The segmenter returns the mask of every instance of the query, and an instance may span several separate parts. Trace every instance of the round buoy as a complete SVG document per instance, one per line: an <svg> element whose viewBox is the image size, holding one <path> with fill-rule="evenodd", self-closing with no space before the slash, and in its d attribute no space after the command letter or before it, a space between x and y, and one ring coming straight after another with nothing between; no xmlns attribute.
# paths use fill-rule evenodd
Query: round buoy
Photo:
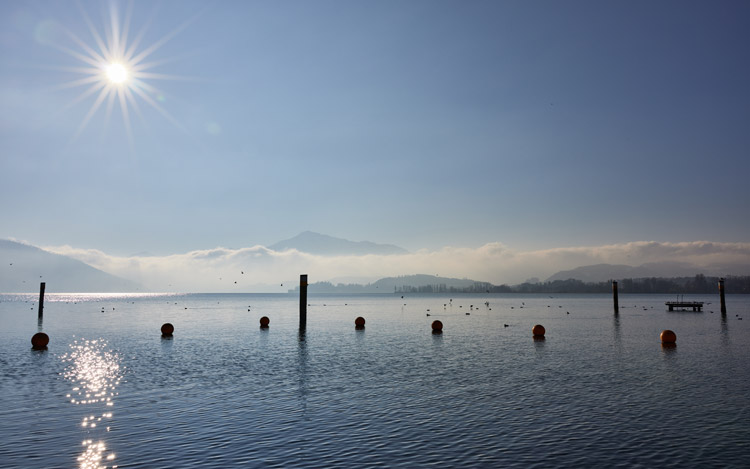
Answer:
<svg viewBox="0 0 750 469"><path fill-rule="evenodd" d="M161 326L161 331L163 336L172 336L172 335L174 331L174 326L170 323L166 323Z"/></svg>
<svg viewBox="0 0 750 469"><path fill-rule="evenodd" d="M535 337L544 337L546 331L544 327L542 325L538 324L532 328L532 332Z"/></svg>
<svg viewBox="0 0 750 469"><path fill-rule="evenodd" d="M365 326L365 319L362 317L357 317L355 320L355 328L359 329L363 329Z"/></svg>
<svg viewBox="0 0 750 469"><path fill-rule="evenodd" d="M438 320L436 320L432 322L431 326L434 333L438 333L442 332L443 326L442 322Z"/></svg>
<svg viewBox="0 0 750 469"><path fill-rule="evenodd" d="M42 350L46 349L49 342L49 337L46 333L38 332L32 336L31 341L33 349L38 350Z"/></svg>
<svg viewBox="0 0 750 469"><path fill-rule="evenodd" d="M669 330L663 330L660 335L660 337L662 344L667 344L674 345L676 342L676 335L673 331Z"/></svg>
<svg viewBox="0 0 750 469"><path fill-rule="evenodd" d="M263 328L267 328L269 327L270 319L266 316L264 316L260 318L260 327Z"/></svg>

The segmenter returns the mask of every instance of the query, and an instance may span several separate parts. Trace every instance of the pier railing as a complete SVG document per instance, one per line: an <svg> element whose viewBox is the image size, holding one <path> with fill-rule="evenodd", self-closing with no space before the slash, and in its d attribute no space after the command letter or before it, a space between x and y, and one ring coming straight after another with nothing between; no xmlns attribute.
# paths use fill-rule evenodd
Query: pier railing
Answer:
<svg viewBox="0 0 750 469"><path fill-rule="evenodd" d="M672 311L676 308L683 310L690 309L695 312L701 312L704 302L682 301L668 301L664 304L668 306L668 311Z"/></svg>

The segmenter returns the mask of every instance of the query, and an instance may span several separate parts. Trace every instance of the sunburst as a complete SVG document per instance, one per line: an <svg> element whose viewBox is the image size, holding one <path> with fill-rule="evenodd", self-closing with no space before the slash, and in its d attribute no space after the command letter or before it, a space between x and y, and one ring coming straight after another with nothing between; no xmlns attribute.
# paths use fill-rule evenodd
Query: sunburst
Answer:
<svg viewBox="0 0 750 469"><path fill-rule="evenodd" d="M94 116L105 106L106 117L108 122L114 107L119 106L128 139L133 143L133 134L131 122L131 112L143 118L139 102L144 102L181 130L187 131L159 102L165 94L151 83L155 80L185 80L182 76L154 73L153 69L168 60L151 60L152 54L188 26L198 15L191 18L160 39L150 44L143 44L150 21L145 24L131 40L130 27L134 4L131 0L123 18L114 2L108 2L108 19L101 29L97 28L83 7L78 5L90 35L87 41L67 29L62 29L77 47L71 48L56 43L51 44L84 64L80 66L66 69L83 76L62 84L60 88L86 87L66 108L70 108L82 102L94 100L71 140L76 140L84 131Z"/></svg>

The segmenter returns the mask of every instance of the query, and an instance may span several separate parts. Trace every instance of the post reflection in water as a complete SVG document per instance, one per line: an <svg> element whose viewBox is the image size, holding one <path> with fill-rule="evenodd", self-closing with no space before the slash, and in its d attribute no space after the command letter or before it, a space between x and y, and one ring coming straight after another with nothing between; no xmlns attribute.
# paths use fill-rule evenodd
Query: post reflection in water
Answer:
<svg viewBox="0 0 750 469"><path fill-rule="evenodd" d="M72 404L87 406L80 426L85 429L86 438L82 442L84 449L78 458L79 468L117 468L113 463L116 454L108 452L102 435L111 430L107 424L112 417L113 398L117 395L116 389L122 377L120 358L116 353L108 349L107 343L102 340L76 340L70 347L70 351L61 357L63 362L67 363L63 376L74 384L72 392L66 395Z"/></svg>
<svg viewBox="0 0 750 469"><path fill-rule="evenodd" d="M727 317L726 313L721 313L721 341L725 346L730 344L728 329Z"/></svg>
<svg viewBox="0 0 750 469"><path fill-rule="evenodd" d="M307 419L307 369L308 355L306 339L306 333L305 329L301 327L298 333L298 353L299 361L298 366L299 388L300 400L303 419Z"/></svg>
<svg viewBox="0 0 750 469"><path fill-rule="evenodd" d="M617 344L618 349L622 349L622 342L620 326L620 318L618 313L614 313L614 339L616 346Z"/></svg>

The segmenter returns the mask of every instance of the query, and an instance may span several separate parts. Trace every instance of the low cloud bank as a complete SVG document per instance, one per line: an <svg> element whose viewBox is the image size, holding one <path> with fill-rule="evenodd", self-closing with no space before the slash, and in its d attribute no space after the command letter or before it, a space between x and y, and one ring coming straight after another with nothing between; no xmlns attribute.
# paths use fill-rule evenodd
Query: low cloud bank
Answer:
<svg viewBox="0 0 750 469"><path fill-rule="evenodd" d="M750 273L750 243L724 243L698 241L677 243L641 242L585 247L560 248L532 251L517 251L499 243L489 243L478 248L445 247L434 251L423 250L401 255L331 256L312 255L294 250L279 252L260 246L237 249L217 248L167 256L142 256L122 257L109 255L101 251L64 246L44 247L49 251L75 258L104 271L140 283L152 291L203 292L284 292L295 286L301 273L308 273L310 282L347 278L377 278L421 273L450 277L466 278L498 284L518 284L534 276L543 279L557 272L587 265L604 263L636 266L652 262L677 262L694 264L713 271L724 269L724 274Z"/></svg>

